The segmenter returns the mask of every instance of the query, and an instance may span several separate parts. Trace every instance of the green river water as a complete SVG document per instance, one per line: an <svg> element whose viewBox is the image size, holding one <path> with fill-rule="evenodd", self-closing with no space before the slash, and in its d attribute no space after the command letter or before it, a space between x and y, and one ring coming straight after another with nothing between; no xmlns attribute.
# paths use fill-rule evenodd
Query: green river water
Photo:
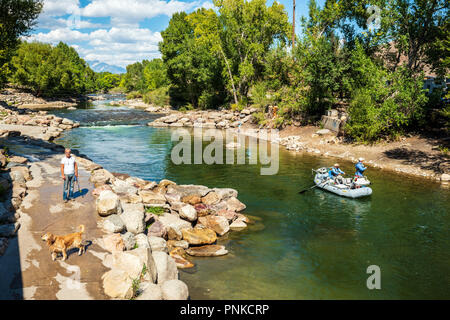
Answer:
<svg viewBox="0 0 450 320"><path fill-rule="evenodd" d="M151 180L169 179L181 184L199 184L211 187L230 187L238 190L240 200L248 206L244 213L254 217L253 222L245 231L232 232L219 240L229 251L229 255L212 258L193 258L195 269L180 270L180 278L189 285L191 299L442 299L450 297L450 248L449 235L450 191L432 182L369 168L367 173L373 183L373 194L367 199L346 199L315 189L301 195L297 192L312 185L311 168L330 165L336 160L289 152L280 147L280 167L277 176L260 176L260 165L174 165L171 160L171 129L146 127L145 123L158 116L122 107L110 107L101 101L89 107L72 111L58 111L54 113L82 122L82 126L67 132L55 142L76 148L110 171L125 173ZM381 290L369 290L365 284L369 275L365 271L372 264L381 268ZM344 171L354 173L353 163L340 162Z"/></svg>

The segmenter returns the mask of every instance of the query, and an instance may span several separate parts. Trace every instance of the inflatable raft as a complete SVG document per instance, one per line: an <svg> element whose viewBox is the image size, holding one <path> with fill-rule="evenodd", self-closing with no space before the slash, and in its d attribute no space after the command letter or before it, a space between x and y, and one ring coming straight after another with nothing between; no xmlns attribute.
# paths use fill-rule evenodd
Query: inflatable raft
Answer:
<svg viewBox="0 0 450 320"><path fill-rule="evenodd" d="M345 184L339 184L334 182L332 178L331 180L328 175L328 168L320 168L316 171L316 174L314 178L314 182L318 188L320 188L336 194L340 196L351 198L358 198L371 195L373 190L369 187L364 185L360 185L356 182L352 182L351 179L344 179Z"/></svg>

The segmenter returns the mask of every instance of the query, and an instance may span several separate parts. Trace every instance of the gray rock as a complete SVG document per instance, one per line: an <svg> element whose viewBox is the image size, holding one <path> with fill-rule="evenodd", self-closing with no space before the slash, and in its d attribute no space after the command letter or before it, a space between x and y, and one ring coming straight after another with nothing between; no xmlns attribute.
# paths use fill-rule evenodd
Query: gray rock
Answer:
<svg viewBox="0 0 450 320"><path fill-rule="evenodd" d="M135 246L136 242L134 234L133 234L130 232L126 232L125 234L121 234L122 239L124 243L126 250L132 250Z"/></svg>
<svg viewBox="0 0 450 320"><path fill-rule="evenodd" d="M137 300L163 300L163 298L162 291L160 286L156 284L148 282L146 282L141 284L140 289L141 292L136 299Z"/></svg>
<svg viewBox="0 0 450 320"><path fill-rule="evenodd" d="M186 284L180 280L169 280L162 283L161 288L162 292L162 296L164 300L187 300L189 296L189 293L188 288Z"/></svg>
<svg viewBox="0 0 450 320"><path fill-rule="evenodd" d="M171 280L178 279L178 270L176 264L172 258L167 253L160 251L156 251L152 253L155 263L157 274L157 283L160 284L166 281Z"/></svg>
<svg viewBox="0 0 450 320"><path fill-rule="evenodd" d="M182 206L178 211L180 218L190 221L195 221L197 218L197 212L193 206L188 204L186 204Z"/></svg>
<svg viewBox="0 0 450 320"><path fill-rule="evenodd" d="M113 214L119 214L121 211L120 203L119 201L119 197L113 192L109 190L104 190L100 192L99 196L96 201L96 207L97 213L101 216L107 216Z"/></svg>
<svg viewBox="0 0 450 320"><path fill-rule="evenodd" d="M201 197L205 196L210 190L209 188L204 186L198 185L170 185L166 188L168 193L172 193L179 194L181 198L182 198L189 195L198 195Z"/></svg>
<svg viewBox="0 0 450 320"><path fill-rule="evenodd" d="M151 249L151 247L149 241L147 237L144 233L141 233L135 236L136 244L138 248L142 248Z"/></svg>
<svg viewBox="0 0 450 320"><path fill-rule="evenodd" d="M157 251L168 252L168 249L166 240L160 237L150 236L148 236L148 241L153 252Z"/></svg>
<svg viewBox="0 0 450 320"><path fill-rule="evenodd" d="M117 232L121 232L125 230L125 225L120 216L116 214L115 214L108 216L103 222L103 229L108 232L116 233Z"/></svg>
<svg viewBox="0 0 450 320"><path fill-rule="evenodd" d="M165 213L164 215L158 217L158 221L161 222L167 231L168 233L171 229L172 230L179 236L179 241L182 237L182 235L181 230L185 228L189 228L193 225L189 222L179 218L178 215Z"/></svg>
<svg viewBox="0 0 450 320"><path fill-rule="evenodd" d="M125 225L127 230L132 233L137 234L141 233L145 231L145 223L144 219L145 217L144 212L140 210L133 209L131 210L124 210L124 211L120 216Z"/></svg>
<svg viewBox="0 0 450 320"><path fill-rule="evenodd" d="M213 191L218 194L221 200L226 199L232 197L236 197L238 196L238 192L234 189L230 188L214 188Z"/></svg>

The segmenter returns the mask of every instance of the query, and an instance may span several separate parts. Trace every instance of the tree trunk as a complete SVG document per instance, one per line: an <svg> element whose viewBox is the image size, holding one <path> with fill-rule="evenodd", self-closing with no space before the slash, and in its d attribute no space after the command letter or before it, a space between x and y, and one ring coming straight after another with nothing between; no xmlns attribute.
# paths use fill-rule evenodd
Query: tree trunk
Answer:
<svg viewBox="0 0 450 320"><path fill-rule="evenodd" d="M233 92L233 93L235 104L238 104L238 102L235 85L234 82L231 70L229 65L228 60L227 60L223 50L221 46L220 49L220 50L223 56L225 63L226 64L229 75L231 81Z"/></svg>

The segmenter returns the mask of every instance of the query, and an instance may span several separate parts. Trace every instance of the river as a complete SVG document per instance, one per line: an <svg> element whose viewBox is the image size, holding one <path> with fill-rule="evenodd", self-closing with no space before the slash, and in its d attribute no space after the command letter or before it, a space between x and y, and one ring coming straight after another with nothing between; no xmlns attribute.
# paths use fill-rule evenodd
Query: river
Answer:
<svg viewBox="0 0 450 320"><path fill-rule="evenodd" d="M331 164L336 160L286 151L280 146L280 166L278 174L271 176L260 176L260 165L176 165L171 162L170 153L173 145L170 128L151 128L144 124L159 116L123 107L111 107L106 99L73 111L65 110L51 112L81 122L81 127L67 132L55 142L77 149L112 172L120 172L155 181L166 178L181 184L200 184L212 187L230 187L238 190L240 200L248 206L244 213L254 217L247 230L230 233L218 241L229 249L229 254L222 257L192 259L196 266L192 269L180 270L180 278L189 285L191 299L443 299L450 297L450 243L449 234L450 191L430 181L369 168L368 175L373 183L373 194L367 199L346 199L315 189L302 194L297 192L312 185L311 169ZM381 271L381 289L369 290L366 285L369 265L378 265ZM341 162L341 166L345 172L353 172L353 163Z"/></svg>

